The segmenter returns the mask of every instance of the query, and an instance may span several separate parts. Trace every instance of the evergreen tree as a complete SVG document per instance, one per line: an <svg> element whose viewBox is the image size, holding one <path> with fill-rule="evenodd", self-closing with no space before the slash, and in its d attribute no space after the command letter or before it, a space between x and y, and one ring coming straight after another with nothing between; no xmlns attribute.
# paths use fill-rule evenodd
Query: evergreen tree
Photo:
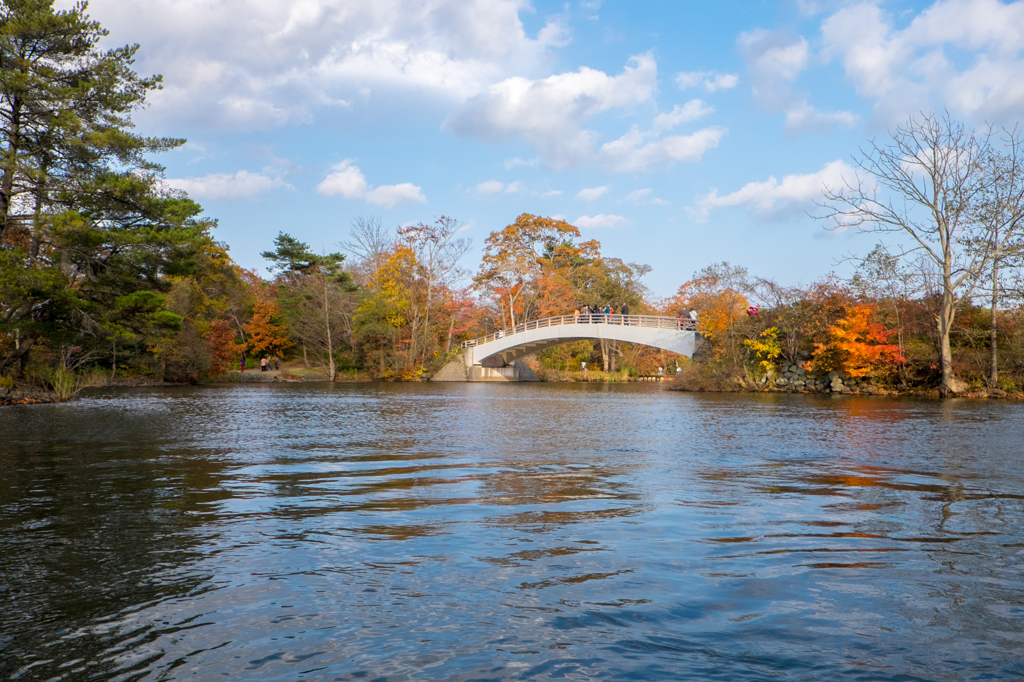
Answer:
<svg viewBox="0 0 1024 682"><path fill-rule="evenodd" d="M137 44L103 51L98 44L108 33L86 15L84 1L65 11L54 11L52 0L4 0L0 6L0 312L0 337L15 338L14 344L0 344L0 372L22 362L35 344L43 341L52 347L97 345L132 328L143 347L156 310L118 304L137 292L157 293L168 288L167 275L192 273L197 254L214 247L209 232L215 223L200 218L201 207L162 184L162 167L150 161L148 155L177 147L183 140L144 137L133 132L132 113L144 104L147 93L159 87L160 77L142 78L132 70ZM144 316L130 323L125 316Z"/></svg>

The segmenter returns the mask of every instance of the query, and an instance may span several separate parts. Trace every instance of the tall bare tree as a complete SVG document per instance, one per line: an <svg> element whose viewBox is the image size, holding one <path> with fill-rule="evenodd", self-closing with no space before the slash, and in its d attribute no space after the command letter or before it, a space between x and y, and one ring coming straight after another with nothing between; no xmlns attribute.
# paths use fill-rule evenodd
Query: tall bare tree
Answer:
<svg viewBox="0 0 1024 682"><path fill-rule="evenodd" d="M356 305L354 290L350 276L342 270L343 255L334 253L312 258L297 298L299 303L294 318L301 337L308 342L315 355L319 357L327 370L330 381L334 381L337 374L335 354L342 344L351 340L352 318Z"/></svg>
<svg viewBox="0 0 1024 682"><path fill-rule="evenodd" d="M413 357L418 353L422 360L435 341L431 322L440 302L436 298L438 288L452 285L465 273L459 266L459 262L468 251L471 244L470 239L457 237L462 224L454 218L442 216L432 224L421 223L398 229L399 238L412 249L416 259L418 274L425 290L424 320L419 327L421 339L413 338Z"/></svg>
<svg viewBox="0 0 1024 682"><path fill-rule="evenodd" d="M359 217L352 221L348 239L341 241L338 245L343 251L354 257L355 262L353 266L363 278L367 279L379 269L390 253L394 245L396 238L393 230L385 226L380 216Z"/></svg>
<svg viewBox="0 0 1024 682"><path fill-rule="evenodd" d="M824 188L824 217L837 225L856 227L867 232L895 233L910 237L912 246L901 253L900 258L923 258L933 263L938 272L940 304L935 316L938 335L941 373L940 394L946 397L964 391L964 385L954 377L950 336L957 309L987 281L993 262L1013 240L1012 230L996 235L994 221L984 219L986 202L991 202L994 184L992 159L997 157L1016 165L1020 163L1015 153L1018 143L1017 131L1003 131L1003 138L979 134L946 115L923 114L892 130L885 142L872 141L856 160L859 171L856 178L845 178L843 186Z"/></svg>
<svg viewBox="0 0 1024 682"><path fill-rule="evenodd" d="M997 145L981 160L987 177L984 199L978 207L978 221L987 228L978 241L969 242L970 247L990 254L989 276L990 328L990 389L998 386L998 310L1005 296L1006 277L1024 252L1024 149L1016 129L996 135Z"/></svg>

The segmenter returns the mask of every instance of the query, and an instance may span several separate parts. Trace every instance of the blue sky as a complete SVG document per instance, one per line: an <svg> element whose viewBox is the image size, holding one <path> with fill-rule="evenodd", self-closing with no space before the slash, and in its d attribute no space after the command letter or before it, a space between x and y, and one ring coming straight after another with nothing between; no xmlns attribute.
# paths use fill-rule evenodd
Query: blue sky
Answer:
<svg viewBox="0 0 1024 682"><path fill-rule="evenodd" d="M391 225L455 216L475 245L465 264L474 267L485 237L523 212L563 217L603 244L604 254L654 266L646 281L656 295L669 295L697 269L723 259L785 284L807 283L831 271L850 272L842 257L870 250L877 237L833 230L811 217L823 185L850 177L858 148L918 111L943 109L971 124L1014 125L1024 111L1024 4L985 0L850 2L826 0L684 2L449 0L92 0L89 13L110 30L109 44L140 43L139 72L164 74L164 88L136 118L140 133L188 138L186 147L163 156L169 184L187 191L221 222L217 234L242 266L266 270L260 255L282 229L324 251L335 251L355 217L377 215Z"/></svg>

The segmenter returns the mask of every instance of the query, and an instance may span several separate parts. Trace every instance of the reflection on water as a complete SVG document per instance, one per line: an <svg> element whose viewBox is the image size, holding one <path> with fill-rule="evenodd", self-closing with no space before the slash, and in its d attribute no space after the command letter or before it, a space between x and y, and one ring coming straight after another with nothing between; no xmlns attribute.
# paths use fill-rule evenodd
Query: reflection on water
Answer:
<svg viewBox="0 0 1024 682"><path fill-rule="evenodd" d="M0 678L27 679L511 679L818 679L825 676L870 680L1011 678L1024 676L1024 407L1015 404L786 395L691 395L668 393L656 385L417 385L247 386L96 392L75 403L0 410Z"/></svg>

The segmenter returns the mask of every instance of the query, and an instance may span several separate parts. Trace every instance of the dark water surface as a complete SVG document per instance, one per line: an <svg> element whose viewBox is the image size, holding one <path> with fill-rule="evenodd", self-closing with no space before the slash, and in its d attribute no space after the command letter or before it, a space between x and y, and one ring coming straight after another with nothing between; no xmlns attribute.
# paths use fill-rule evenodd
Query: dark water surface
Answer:
<svg viewBox="0 0 1024 682"><path fill-rule="evenodd" d="M351 385L345 384L106 390L69 404L0 409L0 679L491 680L545 679L850 680L952 680L1021 678L1024 666L1024 405L1009 403L786 395L696 395L672 393L657 385Z"/></svg>

